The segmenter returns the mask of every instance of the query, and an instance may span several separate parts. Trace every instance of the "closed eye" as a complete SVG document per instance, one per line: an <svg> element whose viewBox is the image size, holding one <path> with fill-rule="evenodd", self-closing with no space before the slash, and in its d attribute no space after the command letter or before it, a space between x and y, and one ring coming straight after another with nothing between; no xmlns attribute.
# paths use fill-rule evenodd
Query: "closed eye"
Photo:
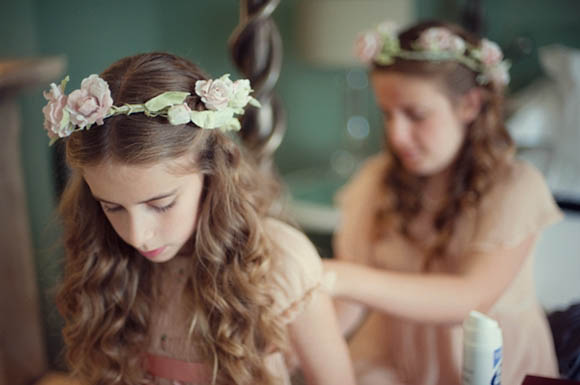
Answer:
<svg viewBox="0 0 580 385"><path fill-rule="evenodd" d="M162 212L160 213L166 212L170 209L176 204L176 200L173 201L167 205L159 207L157 206L150 206L151 208L157 212Z"/></svg>
<svg viewBox="0 0 580 385"><path fill-rule="evenodd" d="M101 207L102 207L104 211L113 213L116 212L122 211L124 209L123 206L112 206L101 203Z"/></svg>
<svg viewBox="0 0 580 385"><path fill-rule="evenodd" d="M427 115L428 114L424 111L415 109L407 109L405 112L408 117L413 121L417 122L426 119Z"/></svg>
<svg viewBox="0 0 580 385"><path fill-rule="evenodd" d="M156 206L150 205L149 207L156 212L162 213L166 212L170 209L176 204L176 200L174 200L174 201L164 206L158 207L160 206ZM116 213L121 211L124 210L124 207L119 205L114 206L108 205L101 203L101 205L104 211L111 213Z"/></svg>

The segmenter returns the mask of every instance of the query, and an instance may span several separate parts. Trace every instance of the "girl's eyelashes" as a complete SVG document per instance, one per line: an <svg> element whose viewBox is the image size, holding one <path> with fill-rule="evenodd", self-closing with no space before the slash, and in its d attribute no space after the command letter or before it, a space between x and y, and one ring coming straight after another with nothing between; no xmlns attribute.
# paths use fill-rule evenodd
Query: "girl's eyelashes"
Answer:
<svg viewBox="0 0 580 385"><path fill-rule="evenodd" d="M172 208L176 203L176 200L173 201L167 205L161 207L155 206L151 206L155 211L160 212L165 212Z"/></svg>
<svg viewBox="0 0 580 385"><path fill-rule="evenodd" d="M162 213L167 211L173 207L176 203L176 200L173 200L172 202L164 206L159 206L149 205L147 206L156 212ZM105 204L106 203L101 203L101 207L102 207L104 211L111 213L119 212L125 209L124 208L124 207L119 205L114 206Z"/></svg>
<svg viewBox="0 0 580 385"><path fill-rule="evenodd" d="M420 121L425 119L426 117L426 113L424 110L418 109L410 108L406 110L406 114L408 117L414 121Z"/></svg>
<svg viewBox="0 0 580 385"><path fill-rule="evenodd" d="M101 207L107 212L117 212L122 210L124 208L121 206L113 206L107 205L103 203L101 203Z"/></svg>
<svg viewBox="0 0 580 385"><path fill-rule="evenodd" d="M412 108L407 108L403 110L404 115L408 117L410 119L414 121L419 121L423 120L427 117L427 113L426 111L422 109ZM392 112L386 110L382 110L383 118L388 121L392 116Z"/></svg>

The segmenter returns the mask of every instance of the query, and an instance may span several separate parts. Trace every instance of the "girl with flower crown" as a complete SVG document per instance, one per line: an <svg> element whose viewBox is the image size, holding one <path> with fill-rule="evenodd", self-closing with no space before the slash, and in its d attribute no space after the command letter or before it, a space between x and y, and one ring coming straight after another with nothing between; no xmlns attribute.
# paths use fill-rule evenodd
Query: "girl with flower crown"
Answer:
<svg viewBox="0 0 580 385"><path fill-rule="evenodd" d="M46 92L45 127L53 141L64 137L66 159L73 172L59 205L64 227L66 265L57 303L65 321L64 334L68 361L75 376L86 384L289 384L290 356L300 364L309 384L354 384L354 377L346 345L342 338L327 291L329 284L316 251L304 235L275 217L272 204L276 187L248 163L241 148L223 132L240 128L237 118L249 104L258 105L247 80L231 81L227 75L212 81L193 63L166 53L152 53L123 58L99 75L91 75L82 82L81 89L65 94L66 81Z"/></svg>
<svg viewBox="0 0 580 385"><path fill-rule="evenodd" d="M359 55L371 64L370 74L378 106L384 114L386 149L368 161L337 196L343 217L334 239L335 261L325 262L325 270L337 274L333 292L341 324L350 334L349 345L359 384L453 385L461 383L462 341L461 323L472 310L477 310L498 321L503 331L503 384L520 385L526 374L557 376L553 344L546 318L535 296L532 258L535 242L543 229L562 217L540 173L530 165L514 158L514 147L502 120L502 92L508 80L507 65L498 46L488 40L475 38L456 26L435 22L423 22L397 34L391 24L384 24L362 36L357 47Z"/></svg>

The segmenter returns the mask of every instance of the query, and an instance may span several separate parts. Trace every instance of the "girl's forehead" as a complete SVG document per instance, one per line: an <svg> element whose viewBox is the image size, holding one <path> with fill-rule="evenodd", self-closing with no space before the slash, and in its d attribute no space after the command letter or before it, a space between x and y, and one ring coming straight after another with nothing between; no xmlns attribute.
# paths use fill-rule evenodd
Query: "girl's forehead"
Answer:
<svg viewBox="0 0 580 385"><path fill-rule="evenodd" d="M430 78L396 72L375 72L372 76L373 85L377 94L382 95L384 94L390 96L424 98L430 97L434 94L442 94L439 85L435 80Z"/></svg>
<svg viewBox="0 0 580 385"><path fill-rule="evenodd" d="M185 179L192 174L179 174L171 170L175 167L174 161L140 165L134 165L113 161L107 161L96 165L84 167L81 172L93 195L104 200L115 202L138 202L177 188L182 185Z"/></svg>
<svg viewBox="0 0 580 385"><path fill-rule="evenodd" d="M108 160L97 164L83 167L82 170L83 175L93 179L102 180L109 179L128 180L133 181L150 177L158 177L169 172L169 163L163 162L148 164L132 164L116 161Z"/></svg>
<svg viewBox="0 0 580 385"><path fill-rule="evenodd" d="M145 163L135 163L119 160L114 158L106 159L100 162L82 167L81 171L84 176L86 173L106 175L113 178L132 179L150 176L158 176L162 174L173 174L177 176L184 174L186 170L190 169L191 165L187 156L182 156L177 158L161 159L161 160Z"/></svg>
<svg viewBox="0 0 580 385"><path fill-rule="evenodd" d="M442 85L435 79L421 76L405 74L397 72L377 72L372 75L372 82L377 104L384 108L391 108L414 106L437 106L441 107L452 102L442 88Z"/></svg>

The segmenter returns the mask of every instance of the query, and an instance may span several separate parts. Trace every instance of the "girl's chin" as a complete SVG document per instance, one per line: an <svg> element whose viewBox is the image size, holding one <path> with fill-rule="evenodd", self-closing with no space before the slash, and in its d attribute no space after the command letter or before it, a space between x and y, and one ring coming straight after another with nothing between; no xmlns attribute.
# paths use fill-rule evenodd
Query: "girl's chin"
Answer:
<svg viewBox="0 0 580 385"><path fill-rule="evenodd" d="M422 162L417 158L403 158L402 157L401 162L403 166L408 172L419 175L423 175L426 170L425 171L426 168Z"/></svg>
<svg viewBox="0 0 580 385"><path fill-rule="evenodd" d="M432 176L440 173L448 169L448 167L451 165L447 163L441 164L437 164L431 161L432 162L418 158L411 159L401 159L401 163L405 169L410 173L420 176Z"/></svg>

